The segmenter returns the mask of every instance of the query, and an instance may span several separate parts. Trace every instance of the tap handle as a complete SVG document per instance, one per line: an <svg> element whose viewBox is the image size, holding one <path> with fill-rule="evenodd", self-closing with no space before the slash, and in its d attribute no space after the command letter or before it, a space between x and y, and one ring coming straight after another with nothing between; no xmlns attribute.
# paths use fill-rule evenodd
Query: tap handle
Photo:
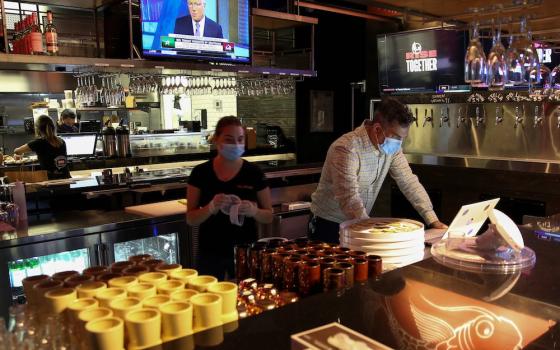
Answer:
<svg viewBox="0 0 560 350"><path fill-rule="evenodd" d="M499 106L497 107L496 108L496 120L495 125L497 125L503 122L503 106Z"/></svg>
<svg viewBox="0 0 560 350"><path fill-rule="evenodd" d="M430 116L429 120L433 128L434 126L434 111L432 107L430 110Z"/></svg>
<svg viewBox="0 0 560 350"><path fill-rule="evenodd" d="M520 112L519 106L516 106L515 109L515 119L514 128L517 128L519 124L523 123L523 117L521 117ZM523 107L523 113L525 110L523 105Z"/></svg>
<svg viewBox="0 0 560 350"><path fill-rule="evenodd" d="M462 120L462 107L459 107L457 113L457 121L456 126L458 129L460 125Z"/></svg>
<svg viewBox="0 0 560 350"><path fill-rule="evenodd" d="M415 114L414 121L416 125L417 128L418 126L418 108L415 108Z"/></svg>

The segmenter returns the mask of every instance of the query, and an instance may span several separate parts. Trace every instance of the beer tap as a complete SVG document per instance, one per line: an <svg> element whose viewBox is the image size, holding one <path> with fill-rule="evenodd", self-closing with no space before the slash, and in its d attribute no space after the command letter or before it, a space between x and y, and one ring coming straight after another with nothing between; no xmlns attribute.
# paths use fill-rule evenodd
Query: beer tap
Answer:
<svg viewBox="0 0 560 350"><path fill-rule="evenodd" d="M496 118L495 125L498 125L502 123L504 118L503 116L504 114L503 106L500 106L496 107Z"/></svg>
<svg viewBox="0 0 560 350"><path fill-rule="evenodd" d="M444 126L443 125L443 123L447 123L448 128L449 127L451 126L450 122L449 111L449 106L447 106L444 108L442 107L440 111L441 112L440 123L440 127Z"/></svg>
<svg viewBox="0 0 560 350"><path fill-rule="evenodd" d="M433 121L433 109L430 109L430 116L428 116L428 109L425 109L425 116L423 124L423 128L429 121L431 123L432 127L434 126Z"/></svg>
<svg viewBox="0 0 560 350"><path fill-rule="evenodd" d="M538 103L535 107L534 121L533 126L535 129L537 126L541 126L543 125L544 117L542 114L539 113L539 107ZM544 107L543 109L543 113L544 115Z"/></svg>
<svg viewBox="0 0 560 350"><path fill-rule="evenodd" d="M480 115L480 108L481 107L477 106L475 112L476 113L475 120L475 127L477 127L485 123L485 116L484 118L485 113L486 115L485 110L483 106L483 111L484 115L481 116Z"/></svg>
<svg viewBox="0 0 560 350"><path fill-rule="evenodd" d="M516 106L515 109L515 119L514 128L516 128L519 126L517 125L523 124L524 118L521 116L519 106ZM523 106L523 112L524 110L524 104ZM523 114L524 116L524 113Z"/></svg>
<svg viewBox="0 0 560 350"><path fill-rule="evenodd" d="M460 107L458 108L457 119L457 127L458 129L463 122L466 126L467 125L467 121L465 117L462 113L462 107Z"/></svg>
<svg viewBox="0 0 560 350"><path fill-rule="evenodd" d="M415 108L415 112L414 121L416 125L417 128L418 126L418 108Z"/></svg>

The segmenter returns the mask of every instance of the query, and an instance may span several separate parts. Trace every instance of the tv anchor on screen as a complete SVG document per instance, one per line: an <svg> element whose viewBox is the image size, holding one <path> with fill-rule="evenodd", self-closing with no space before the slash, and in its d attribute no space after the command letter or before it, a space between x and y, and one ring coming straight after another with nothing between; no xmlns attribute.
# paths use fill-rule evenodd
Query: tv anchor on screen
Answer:
<svg viewBox="0 0 560 350"><path fill-rule="evenodd" d="M181 17L176 19L174 31L175 34L193 35L197 37L204 37L223 38L222 28L218 23L205 16L205 12L206 0L187 0L187 4L189 12L189 15Z"/></svg>

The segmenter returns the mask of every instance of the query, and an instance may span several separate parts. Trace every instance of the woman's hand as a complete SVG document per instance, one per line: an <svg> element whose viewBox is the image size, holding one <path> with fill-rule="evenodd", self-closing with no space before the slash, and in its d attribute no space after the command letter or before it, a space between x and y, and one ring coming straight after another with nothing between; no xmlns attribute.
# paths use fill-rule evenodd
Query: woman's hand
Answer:
<svg viewBox="0 0 560 350"><path fill-rule="evenodd" d="M220 193L221 194L216 194L212 200L209 205L210 212L214 215L218 213L222 208L228 207L232 204L232 200L230 196Z"/></svg>
<svg viewBox="0 0 560 350"><path fill-rule="evenodd" d="M250 201L246 200L242 200L239 206L238 213L239 215L243 215L249 217L253 217L257 214L258 208L256 204Z"/></svg>

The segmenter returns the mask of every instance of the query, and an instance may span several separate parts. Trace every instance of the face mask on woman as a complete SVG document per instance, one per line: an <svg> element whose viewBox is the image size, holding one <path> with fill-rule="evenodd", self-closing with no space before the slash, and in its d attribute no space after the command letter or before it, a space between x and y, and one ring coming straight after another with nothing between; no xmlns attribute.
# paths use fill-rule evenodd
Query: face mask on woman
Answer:
<svg viewBox="0 0 560 350"><path fill-rule="evenodd" d="M245 148L244 144L222 144L222 146L218 149L218 153L222 156L228 160L233 161L239 159L243 154L245 150Z"/></svg>

